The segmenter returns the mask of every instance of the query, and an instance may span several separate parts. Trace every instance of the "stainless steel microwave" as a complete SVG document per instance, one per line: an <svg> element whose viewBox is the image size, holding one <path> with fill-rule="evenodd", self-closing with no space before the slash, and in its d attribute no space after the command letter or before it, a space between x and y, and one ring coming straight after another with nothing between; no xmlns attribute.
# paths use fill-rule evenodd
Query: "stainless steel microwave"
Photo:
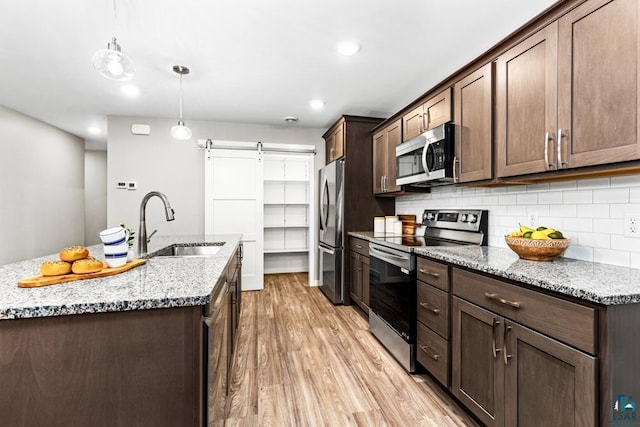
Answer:
<svg viewBox="0 0 640 427"><path fill-rule="evenodd" d="M454 183L454 123L447 123L427 131L407 141L396 146L397 185L429 186Z"/></svg>

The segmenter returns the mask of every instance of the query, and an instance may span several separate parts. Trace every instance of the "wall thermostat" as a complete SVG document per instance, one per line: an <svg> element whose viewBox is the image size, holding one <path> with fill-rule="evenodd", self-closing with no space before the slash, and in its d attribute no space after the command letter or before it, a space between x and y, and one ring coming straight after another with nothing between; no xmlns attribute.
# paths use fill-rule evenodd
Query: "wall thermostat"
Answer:
<svg viewBox="0 0 640 427"><path fill-rule="evenodd" d="M150 135L150 126L145 124L132 124L131 127L131 133L135 135Z"/></svg>

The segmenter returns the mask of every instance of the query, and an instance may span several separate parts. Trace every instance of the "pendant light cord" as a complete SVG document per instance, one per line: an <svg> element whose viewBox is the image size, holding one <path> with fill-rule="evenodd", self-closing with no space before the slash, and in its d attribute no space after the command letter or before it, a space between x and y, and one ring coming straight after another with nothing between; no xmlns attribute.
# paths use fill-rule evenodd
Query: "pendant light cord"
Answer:
<svg viewBox="0 0 640 427"><path fill-rule="evenodd" d="M114 14L113 33L113 37L115 40L116 36L117 20L117 13L116 0L113 0L113 10Z"/></svg>
<svg viewBox="0 0 640 427"><path fill-rule="evenodd" d="M183 121L183 99L182 78L182 74L180 74L180 88L179 105L179 109L180 121Z"/></svg>

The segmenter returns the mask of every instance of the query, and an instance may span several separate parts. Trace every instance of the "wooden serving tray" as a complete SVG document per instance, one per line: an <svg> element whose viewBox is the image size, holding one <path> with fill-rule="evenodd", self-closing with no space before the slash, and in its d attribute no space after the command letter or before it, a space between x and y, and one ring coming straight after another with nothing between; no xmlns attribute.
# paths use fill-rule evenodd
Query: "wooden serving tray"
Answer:
<svg viewBox="0 0 640 427"><path fill-rule="evenodd" d="M72 273L64 275L54 276L44 276L40 275L32 277L24 278L18 280L18 287L25 288L29 288L38 287L74 281L95 278L108 276L118 274L136 267L145 264L147 260L141 259L135 259L120 267L112 268L105 268L98 272L82 274L76 274Z"/></svg>

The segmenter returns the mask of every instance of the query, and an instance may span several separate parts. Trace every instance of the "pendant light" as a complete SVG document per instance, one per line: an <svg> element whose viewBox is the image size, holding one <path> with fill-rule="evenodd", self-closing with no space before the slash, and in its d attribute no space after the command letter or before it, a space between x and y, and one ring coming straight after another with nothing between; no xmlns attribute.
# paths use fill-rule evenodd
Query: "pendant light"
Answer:
<svg viewBox="0 0 640 427"><path fill-rule="evenodd" d="M116 4L116 0L113 0L114 20L114 29L111 41L107 43L107 48L96 51L92 58L93 65L99 74L107 78L122 81L130 80L134 77L135 73L134 63L126 54L122 53L120 45L117 43L115 30L117 21Z"/></svg>
<svg viewBox="0 0 640 427"><path fill-rule="evenodd" d="M187 140L191 138L192 134L191 129L184 124L183 117L183 108L182 85L182 76L187 74L191 71L186 66L176 65L173 67L173 71L180 75L180 86L179 109L179 120L177 124L171 128L171 134L174 139L183 140Z"/></svg>

